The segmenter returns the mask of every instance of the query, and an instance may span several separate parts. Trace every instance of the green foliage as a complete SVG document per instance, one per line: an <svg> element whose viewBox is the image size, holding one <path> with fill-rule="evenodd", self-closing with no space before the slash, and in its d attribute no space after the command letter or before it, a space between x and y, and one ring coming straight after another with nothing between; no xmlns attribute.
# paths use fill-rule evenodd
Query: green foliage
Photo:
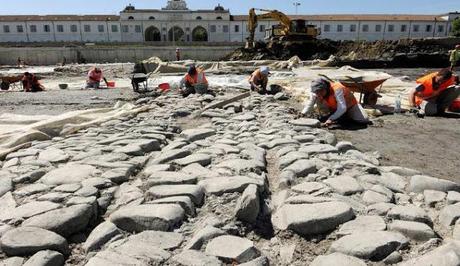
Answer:
<svg viewBox="0 0 460 266"><path fill-rule="evenodd" d="M456 37L460 37L460 17L458 18L456 18L452 23L452 30L451 35Z"/></svg>

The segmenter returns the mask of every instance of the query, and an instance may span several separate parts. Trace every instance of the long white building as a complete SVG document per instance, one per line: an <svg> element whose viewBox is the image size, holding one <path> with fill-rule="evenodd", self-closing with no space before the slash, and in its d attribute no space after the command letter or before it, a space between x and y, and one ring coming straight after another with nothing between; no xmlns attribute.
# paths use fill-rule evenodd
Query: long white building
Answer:
<svg viewBox="0 0 460 266"><path fill-rule="evenodd" d="M231 15L229 10L219 5L213 9L205 10L189 10L184 0L169 0L166 7L161 9L137 9L129 4L119 15L43 15L0 16L0 42L5 43L79 42L112 43L156 43L179 42L183 43L202 42L218 43L235 42L245 42L248 36L247 25L248 15ZM452 12L441 15L309 15L291 16L292 18L303 19L321 29L321 34L320 38L336 40L363 40L368 41L416 38L447 37L451 30L453 20L460 17L460 12ZM266 29L279 23L274 20L260 20L256 35L256 39L260 40L264 39Z"/></svg>

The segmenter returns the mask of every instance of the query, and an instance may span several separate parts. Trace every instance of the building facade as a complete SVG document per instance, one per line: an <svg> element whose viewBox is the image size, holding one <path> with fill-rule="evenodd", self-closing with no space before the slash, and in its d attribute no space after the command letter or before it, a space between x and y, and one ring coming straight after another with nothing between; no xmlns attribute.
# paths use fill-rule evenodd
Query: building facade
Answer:
<svg viewBox="0 0 460 266"><path fill-rule="evenodd" d="M206 42L211 43L244 42L248 36L247 23L248 16L242 15L231 15L229 10L219 5L213 9L205 10L190 10L184 0L169 0L166 7L161 9L137 9L129 4L119 15L44 15L0 16L0 42L5 43L77 42L112 43L155 43L160 44L174 42L183 43ZM336 40L362 40L366 41L387 40L395 40L413 38L447 37L451 30L453 20L460 17L460 13L453 12L442 15L311 15L291 16L291 18L303 19L321 29L321 34L320 38ZM257 40L263 40L265 36L265 30L278 23L276 20L260 20L255 36Z"/></svg>

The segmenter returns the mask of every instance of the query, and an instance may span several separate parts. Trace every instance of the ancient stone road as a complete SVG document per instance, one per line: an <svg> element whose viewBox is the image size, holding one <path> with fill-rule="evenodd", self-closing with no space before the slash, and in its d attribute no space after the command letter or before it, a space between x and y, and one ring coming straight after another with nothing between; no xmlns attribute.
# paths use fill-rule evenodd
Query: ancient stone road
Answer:
<svg viewBox="0 0 460 266"><path fill-rule="evenodd" d="M154 99L139 101L152 107L150 112L105 123L70 136L34 143L31 147L8 155L6 160L0 163L0 228L2 265L217 265L230 264L253 265L374 265L382 261L387 264L420 265L460 265L460 184L428 177L416 170L399 167L379 166L378 155L357 151L351 143L337 141L333 134L318 128L318 121L307 119L295 120L283 103L270 96L254 96L218 109L211 109L202 113L199 119L192 115L206 105L229 96L191 96L184 100L176 95L170 94Z"/></svg>

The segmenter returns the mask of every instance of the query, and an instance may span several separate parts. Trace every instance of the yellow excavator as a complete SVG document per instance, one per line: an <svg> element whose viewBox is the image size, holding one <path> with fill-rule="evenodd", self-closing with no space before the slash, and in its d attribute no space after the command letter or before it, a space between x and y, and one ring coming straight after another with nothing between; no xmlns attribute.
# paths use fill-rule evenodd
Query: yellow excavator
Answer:
<svg viewBox="0 0 460 266"><path fill-rule="evenodd" d="M281 12L276 10L269 10L252 8L249 11L248 27L249 35L247 45L248 48L254 48L255 34L258 24L258 20L271 18L277 20L281 24L272 26L271 28L266 30L266 35L265 39L269 40L269 44L283 42L302 42L316 39L320 32L318 28L314 25L306 24L306 21L301 19L291 20L288 16ZM256 14L256 10L258 11L267 12L262 14Z"/></svg>

